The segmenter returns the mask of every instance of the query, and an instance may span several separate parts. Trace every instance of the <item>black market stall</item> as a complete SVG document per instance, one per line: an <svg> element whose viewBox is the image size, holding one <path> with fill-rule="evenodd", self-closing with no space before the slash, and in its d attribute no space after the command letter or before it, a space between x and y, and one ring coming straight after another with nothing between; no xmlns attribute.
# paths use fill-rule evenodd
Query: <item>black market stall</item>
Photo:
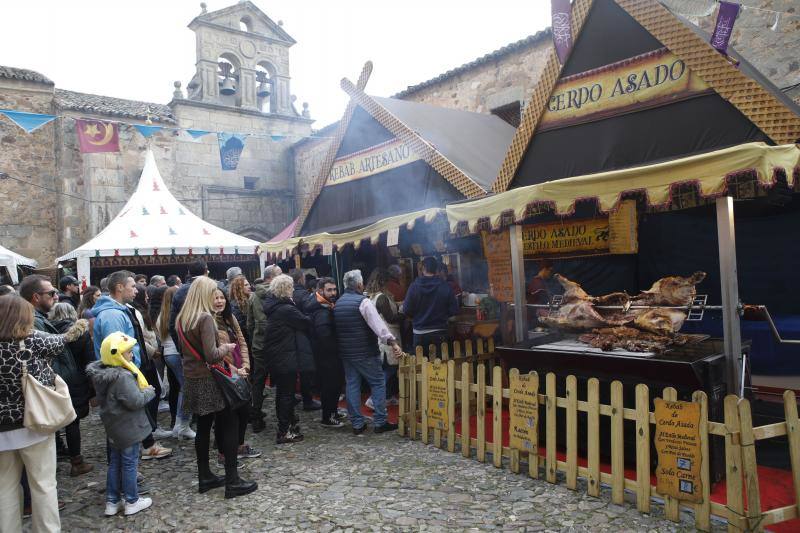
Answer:
<svg viewBox="0 0 800 533"><path fill-rule="evenodd" d="M474 238L455 243L448 240L449 232L443 209L447 202L485 196L490 190L514 132L512 126L496 116L437 107L425 104L367 95L362 88L372 67L368 62L358 86L343 80L342 86L351 99L310 196L299 218L294 237L276 238L260 246L267 259L292 268L312 269L319 274L333 273L337 277L347 270L359 267L366 278L374 268L397 264L403 269L406 285L414 279L419 261L427 256L434 256L449 267L454 283L479 294L486 285L470 262L470 257L480 257L480 242Z"/></svg>
<svg viewBox="0 0 800 533"><path fill-rule="evenodd" d="M238 265L253 280L260 272L256 253L257 242L215 226L199 218L177 200L168 189L157 167L153 153L149 150L145 157L144 167L135 192L113 220L97 236L57 260L62 264L75 261L77 265L77 277L84 287L98 281L115 270L127 269L136 273L186 276L188 263L203 258L209 265L210 274L217 279L224 278L226 269Z"/></svg>
<svg viewBox="0 0 800 533"><path fill-rule="evenodd" d="M798 220L798 196L800 117L798 107L734 52L724 57L708 44L708 38L656 2L636 4L619 0L578 1L573 5L575 44L563 68L545 74L536 88L494 186L497 196L447 206L451 230L459 235L484 230L508 242L508 251L496 268L511 274L505 290L514 312L512 341L497 349L498 356L522 371L533 369L568 375L600 377L604 388L612 378L627 384L646 383L655 396L671 375L680 400L690 400L693 389L708 392L712 413L726 393L742 394L745 389L747 347L741 336L739 279L747 289L748 302L786 309L787 281L800 267L800 258L781 252L786 229L778 220ZM563 280L564 300L529 306L526 296L526 259L552 259ZM624 316L630 312L671 313L669 343L646 350L633 338L649 327ZM664 279L681 279L692 290L676 304L645 298L668 284ZM702 317L715 316L720 327L692 326L681 347L674 344L681 326L698 311ZM553 327L540 332L529 332L528 311L550 318ZM603 335L633 342L631 350L613 343L600 350L589 343ZM697 290L693 274L702 270L708 277ZM736 248L738 236L747 234L749 249ZM753 238L757 224L772 230ZM622 301L601 300L618 292ZM734 199L737 203L738 226L734 224ZM696 301L696 293L707 294L708 300ZM594 335L589 340L573 330Z"/></svg>

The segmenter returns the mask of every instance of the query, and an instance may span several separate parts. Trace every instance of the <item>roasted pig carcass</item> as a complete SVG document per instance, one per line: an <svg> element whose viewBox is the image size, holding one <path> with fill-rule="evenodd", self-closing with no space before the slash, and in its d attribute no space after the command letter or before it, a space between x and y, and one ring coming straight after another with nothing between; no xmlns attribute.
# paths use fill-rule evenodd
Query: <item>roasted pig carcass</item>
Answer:
<svg viewBox="0 0 800 533"><path fill-rule="evenodd" d="M591 333L586 333L578 337L580 341L605 351L612 351L617 348L632 352L647 352L660 353L666 350L670 345L681 345L687 343L687 337L682 335L669 336L656 334L629 327L624 327L599 328L593 329Z"/></svg>
<svg viewBox="0 0 800 533"><path fill-rule="evenodd" d="M548 326L572 330L584 330L598 327L607 326L621 325L630 321L626 319L622 320L607 319L598 312L589 301L575 301L560 306L557 312L553 315L539 318L540 322Z"/></svg>
<svg viewBox="0 0 800 533"><path fill-rule="evenodd" d="M565 290L562 299L562 303L568 303L576 301L587 301L593 304L600 305L626 305L630 298L628 294L624 292L616 292L606 295L598 297L594 297L585 292L579 284L564 277L558 274L554 274L554 277Z"/></svg>
<svg viewBox="0 0 800 533"><path fill-rule="evenodd" d="M688 277L672 276L659 279L647 290L642 292L631 299L632 305L647 306L682 306L691 304L696 294L695 286L704 280L706 276L705 272L698 271Z"/></svg>
<svg viewBox="0 0 800 533"><path fill-rule="evenodd" d="M638 328L645 331L661 335L672 336L680 330L686 318L686 314L682 311L675 309L657 308L646 310L646 311L635 318L633 324Z"/></svg>

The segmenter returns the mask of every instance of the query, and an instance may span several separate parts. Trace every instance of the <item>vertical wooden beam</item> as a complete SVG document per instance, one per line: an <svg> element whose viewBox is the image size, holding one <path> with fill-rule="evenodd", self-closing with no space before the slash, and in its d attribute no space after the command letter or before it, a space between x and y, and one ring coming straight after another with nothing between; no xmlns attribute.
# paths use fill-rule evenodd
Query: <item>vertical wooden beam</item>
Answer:
<svg viewBox="0 0 800 533"><path fill-rule="evenodd" d="M537 372L532 372L532 387L536 405L535 412L536 422L532 429L532 446L528 458L528 472L530 477L534 478L538 478L539 474L539 437L538 433L539 421L539 406L538 402L539 382L539 377Z"/></svg>
<svg viewBox="0 0 800 533"><path fill-rule="evenodd" d="M486 396L486 373L484 364L478 364L477 369L477 402L476 406L477 416L477 450L476 455L478 461L485 462L486 441L485 432L485 418Z"/></svg>
<svg viewBox="0 0 800 533"><path fill-rule="evenodd" d="M471 438L470 440L471 430L470 414L471 406L471 395L470 390L472 382L472 362L466 361L461 363L461 381L462 385L461 392L461 449L463 457L470 457L471 453Z"/></svg>
<svg viewBox="0 0 800 533"><path fill-rule="evenodd" d="M567 487L573 490L577 489L577 446L578 442L577 425L577 379L573 374L566 377L566 398L567 402L566 419L566 464L567 462L566 483Z"/></svg>
<svg viewBox="0 0 800 533"><path fill-rule="evenodd" d="M402 355L399 360L398 373L399 400L398 411L398 431L401 436L405 436L407 428L406 417L408 411L407 404L407 388L406 384L408 376L407 357L406 355Z"/></svg>
<svg viewBox="0 0 800 533"><path fill-rule="evenodd" d="M741 519L744 515L741 448L741 429L738 410L738 397L732 394L725 397L724 402L724 421L726 430L725 443L726 465L726 488L728 515L728 533L735 533L742 530L747 523Z"/></svg>
<svg viewBox="0 0 800 533"><path fill-rule="evenodd" d="M612 502L621 506L624 502L624 417L623 386L620 381L615 380L611 384L611 452L612 488Z"/></svg>
<svg viewBox="0 0 800 533"><path fill-rule="evenodd" d="M695 506L695 526L698 530L705 531L710 531L711 526L710 522L711 508L710 494L711 490L710 473L709 438L708 427L708 402L706 393L702 391L695 391L691 400L700 404L700 432L701 454L702 458L701 463L701 477L703 501Z"/></svg>
<svg viewBox="0 0 800 533"><path fill-rule="evenodd" d="M764 531L761 522L761 506L754 435L751 410L749 400L741 398L738 403L738 409L741 427L741 445L743 469L746 489L748 529L755 532Z"/></svg>
<svg viewBox="0 0 800 533"><path fill-rule="evenodd" d="M640 512L650 513L650 494L651 490L650 477L650 438L649 407L649 388L643 384L638 384L635 389L636 425L636 439L637 507Z"/></svg>
<svg viewBox="0 0 800 533"><path fill-rule="evenodd" d="M798 411L796 399L794 391L790 390L786 390L783 395L786 424L787 426L787 436L789 443L789 449L792 472L793 485L795 496L795 505L800 516L800 421L798 418Z"/></svg>
<svg viewBox="0 0 800 533"><path fill-rule="evenodd" d="M448 360L446 364L448 369L447 380L448 412L447 439L447 448L449 452L455 452L455 447L456 434L455 427L455 409L456 405L455 376L456 366L454 360Z"/></svg>
<svg viewBox="0 0 800 533"><path fill-rule="evenodd" d="M556 436L556 420L557 408L556 385L556 378L555 374L551 372L546 375L546 424L545 428L546 436L546 480L551 483L555 483L557 478Z"/></svg>
<svg viewBox="0 0 800 533"><path fill-rule="evenodd" d="M587 493L592 496L599 496L600 492L600 439L599 412L600 408L599 393L599 382L597 378L592 378L588 380L587 402L588 406L587 419L587 434L588 468Z"/></svg>
<svg viewBox="0 0 800 533"><path fill-rule="evenodd" d="M428 359L423 359L422 368L422 379L421 402L422 422L421 433L421 439L423 443L428 444L429 442L429 432L428 409L428 398L429 366Z"/></svg>
<svg viewBox="0 0 800 533"><path fill-rule="evenodd" d="M502 450L503 446L502 437L502 407L503 401L502 372L500 366L495 366L493 369L492 387L493 391L493 448L493 463L496 468L502 467Z"/></svg>

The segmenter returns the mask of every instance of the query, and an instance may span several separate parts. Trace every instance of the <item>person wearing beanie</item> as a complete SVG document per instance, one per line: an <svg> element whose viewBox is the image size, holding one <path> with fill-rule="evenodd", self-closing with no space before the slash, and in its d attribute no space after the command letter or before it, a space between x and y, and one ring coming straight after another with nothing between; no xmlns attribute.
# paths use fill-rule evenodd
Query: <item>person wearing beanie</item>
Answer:
<svg viewBox="0 0 800 533"><path fill-rule="evenodd" d="M87 365L87 372L94 385L100 410L100 416L107 435L109 461L107 475L105 516L114 516L122 509L127 517L152 506L152 499L138 496L137 475L140 442L153 431L144 408L155 396L155 390L133 362L133 349L137 342L135 338L121 332L113 332L102 340L100 360Z"/></svg>

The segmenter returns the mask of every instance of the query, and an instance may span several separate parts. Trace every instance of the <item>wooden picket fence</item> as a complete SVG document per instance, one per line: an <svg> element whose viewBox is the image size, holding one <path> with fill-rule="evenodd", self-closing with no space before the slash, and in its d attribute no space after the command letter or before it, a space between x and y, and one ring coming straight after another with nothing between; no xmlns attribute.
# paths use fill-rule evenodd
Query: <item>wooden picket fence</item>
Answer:
<svg viewBox="0 0 800 533"><path fill-rule="evenodd" d="M622 383L616 380L610 384L610 405L600 403L600 382L595 378L588 380L586 401L579 401L577 379L573 376L566 377L566 397L557 396L555 373L546 374L542 393L537 372L531 372L539 408L544 410L543 424L538 417L533 442L538 442L539 432L544 430L545 452L543 457L536 445L529 451L503 447L502 411L504 399L510 399L510 390L502 386L519 371L513 368L506 376L500 366L494 366L494 344L467 341L463 352L458 342L453 343L452 356L448 344L441 345L438 359L435 345L428 348L430 361L447 366L447 428L441 429L429 428L427 393L429 366L421 347L417 347L415 356L403 355L399 369L400 404L399 409L399 434L453 452L459 448L462 455L485 462L489 453L496 468L505 465L517 474L527 462L527 474L555 484L562 473L568 488L578 490L578 477L585 478L588 495L600 496L601 483L609 486L614 504L623 504L625 488L634 494L638 511L650 512L651 496L663 498L666 518L679 523L681 510L692 510L696 529L710 531L711 514L727 521L729 531L762 531L766 526L800 517L800 425L794 391L784 392L785 421L753 428L750 402L731 394L724 399L724 422L708 421L708 399L704 392L696 390L691 399L700 405L700 422L702 503L691 503L658 494L651 482L651 425L655 424L648 387L642 383L635 387L635 408L624 408ZM780 436L788 437L795 501L793 505L761 511L755 441ZM710 501L709 439L713 436L724 438L727 505ZM624 420L635 421L636 480L624 478ZM609 417L611 434L610 473L600 471L600 417ZM578 412L586 413L587 466L578 466ZM557 459L557 409L566 411L566 461ZM486 442L486 405L491 405L491 442ZM677 400L677 391L670 386L662 391L664 400ZM476 439L470 436L470 419L476 417ZM456 433L456 422L459 418L463 432ZM491 370L491 384L487 384L487 370Z"/></svg>

